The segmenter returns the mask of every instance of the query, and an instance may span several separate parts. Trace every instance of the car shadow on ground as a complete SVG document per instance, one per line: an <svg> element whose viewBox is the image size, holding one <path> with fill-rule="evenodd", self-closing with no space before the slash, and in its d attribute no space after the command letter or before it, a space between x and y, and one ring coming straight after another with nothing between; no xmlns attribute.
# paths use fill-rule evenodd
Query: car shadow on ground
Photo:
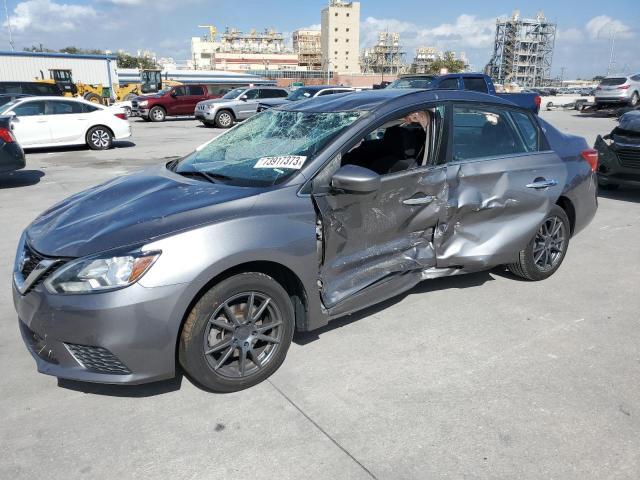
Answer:
<svg viewBox="0 0 640 480"><path fill-rule="evenodd" d="M41 148L30 148L26 150L27 154L46 153L72 152L79 151L93 151L86 145L75 145L73 146L47 147ZM121 148L128 148L136 146L134 142L126 140L114 140L112 148L116 149Z"/></svg>
<svg viewBox="0 0 640 480"><path fill-rule="evenodd" d="M0 173L0 189L25 187L37 184L45 174L42 170L30 170L26 169L24 170L19 170L11 172L6 172Z"/></svg>
<svg viewBox="0 0 640 480"><path fill-rule="evenodd" d="M140 117L129 117L130 122L136 121L138 123L147 123L151 124L155 123L159 125L163 123L176 122L191 121L195 120L195 116L180 116L178 117L169 117L165 118L162 122L154 122L150 120L145 120Z"/></svg>
<svg viewBox="0 0 640 480"><path fill-rule="evenodd" d="M640 188L627 188L621 187L617 190L606 190L602 188L599 188L598 193L598 197L614 200L624 201L629 202L640 203Z"/></svg>
<svg viewBox="0 0 640 480"><path fill-rule="evenodd" d="M479 286L493 279L492 275L493 271L485 271L476 273L422 281L412 289L399 295L353 314L338 318L331 321L325 326L319 329L308 332L299 332L294 335L293 342L302 346L319 339L322 334L348 325L359 320L378 313L398 303L407 297L413 295L420 295L441 290L454 289L461 289Z"/></svg>
<svg viewBox="0 0 640 480"><path fill-rule="evenodd" d="M90 383L58 378L58 387L79 392L96 395L117 397L140 398L156 396L180 390L183 377L183 373L178 373L174 378L140 385L121 385Z"/></svg>

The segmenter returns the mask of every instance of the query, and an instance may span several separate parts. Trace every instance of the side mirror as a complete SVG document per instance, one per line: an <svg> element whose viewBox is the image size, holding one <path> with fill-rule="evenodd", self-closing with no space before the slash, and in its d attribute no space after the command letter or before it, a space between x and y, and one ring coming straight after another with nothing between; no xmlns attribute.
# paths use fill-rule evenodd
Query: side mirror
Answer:
<svg viewBox="0 0 640 480"><path fill-rule="evenodd" d="M379 175L373 171L366 168L353 165L345 165L336 172L331 179L331 187L349 193L370 193L375 191L379 188L381 180Z"/></svg>
<svg viewBox="0 0 640 480"><path fill-rule="evenodd" d="M11 111L6 112L4 115L12 117L16 117L17 116L15 112L16 111L11 110Z"/></svg>
<svg viewBox="0 0 640 480"><path fill-rule="evenodd" d="M245 94L241 96L240 99L240 100L245 101L249 100L248 99L248 96Z"/></svg>
<svg viewBox="0 0 640 480"><path fill-rule="evenodd" d="M173 90L170 94L171 97L175 98L177 97L177 93L174 91Z"/></svg>

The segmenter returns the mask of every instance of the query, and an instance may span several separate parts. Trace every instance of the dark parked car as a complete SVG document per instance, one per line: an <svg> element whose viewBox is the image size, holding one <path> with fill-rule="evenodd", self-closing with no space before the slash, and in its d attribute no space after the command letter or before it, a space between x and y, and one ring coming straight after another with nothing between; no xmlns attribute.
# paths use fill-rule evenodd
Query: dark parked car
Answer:
<svg viewBox="0 0 640 480"><path fill-rule="evenodd" d="M420 74L411 74L403 75L395 81L388 85L386 89L407 89L414 88L448 90L466 90L479 92L497 96L507 100L515 104L529 109L537 114L540 108L541 98L539 93L524 92L518 93L497 93L495 86L490 76L480 73L470 73L459 73L442 75Z"/></svg>
<svg viewBox="0 0 640 480"><path fill-rule="evenodd" d="M26 165L24 152L12 132L12 117L6 116L0 116L0 172L4 172L18 170L24 168Z"/></svg>
<svg viewBox="0 0 640 480"><path fill-rule="evenodd" d="M32 96L33 95L23 94L0 94L0 106L2 106L17 99L28 97Z"/></svg>
<svg viewBox="0 0 640 480"><path fill-rule="evenodd" d="M616 189L621 185L640 187L640 111L631 111L622 115L619 120L619 124L607 135L597 137L594 147L599 153L598 181L601 188L608 189Z"/></svg>
<svg viewBox="0 0 640 480"><path fill-rule="evenodd" d="M37 82L7 81L0 81L0 94L21 94L43 96L63 96L62 90L55 84Z"/></svg>
<svg viewBox="0 0 640 480"><path fill-rule="evenodd" d="M254 116L182 158L110 181L75 195L45 211L27 227L19 242L14 270L13 297L24 341L42 373L91 382L140 383L174 376L177 360L194 380L214 391L233 391L249 387L269 377L283 362L295 329L306 332L326 325L330 320L367 307L404 292L425 279L461 274L506 264L517 277L541 281L556 272L565 257L571 237L584 228L596 214L596 157L582 138L564 134L526 110L500 98L475 92L387 89L294 102Z"/></svg>
<svg viewBox="0 0 640 480"><path fill-rule="evenodd" d="M356 88L348 87L325 85L316 85L310 86L300 87L293 91L287 96L283 98L279 98L260 100L257 109L258 113L271 108L286 104L290 102L295 102L312 98L343 93L348 93L356 91Z"/></svg>

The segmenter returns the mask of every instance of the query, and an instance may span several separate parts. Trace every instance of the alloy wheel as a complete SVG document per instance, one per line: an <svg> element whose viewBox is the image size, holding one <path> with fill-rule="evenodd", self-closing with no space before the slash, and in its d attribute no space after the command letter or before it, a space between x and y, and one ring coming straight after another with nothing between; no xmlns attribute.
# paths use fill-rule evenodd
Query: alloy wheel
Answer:
<svg viewBox="0 0 640 480"><path fill-rule="evenodd" d="M537 231L534 241L533 252L533 257L536 267L542 271L548 271L553 269L562 259L566 245L566 235L565 226L562 220L558 216L554 216L546 219Z"/></svg>
<svg viewBox="0 0 640 480"><path fill-rule="evenodd" d="M251 291L235 295L221 304L210 318L204 331L203 352L209 367L222 376L235 379L247 377L264 368L274 357L282 341L283 331L282 316L274 301L268 296L259 292Z"/></svg>
<svg viewBox="0 0 640 480"><path fill-rule="evenodd" d="M232 121L230 114L226 113L221 113L218 118L219 121L222 126L227 127L231 125Z"/></svg>
<svg viewBox="0 0 640 480"><path fill-rule="evenodd" d="M92 144L99 148L108 148L110 140L110 133L102 129L97 129L92 132L91 136L91 140Z"/></svg>
<svg viewBox="0 0 640 480"><path fill-rule="evenodd" d="M158 121L162 121L164 118L164 114L162 110L158 109L154 109L152 112L152 113L154 120Z"/></svg>

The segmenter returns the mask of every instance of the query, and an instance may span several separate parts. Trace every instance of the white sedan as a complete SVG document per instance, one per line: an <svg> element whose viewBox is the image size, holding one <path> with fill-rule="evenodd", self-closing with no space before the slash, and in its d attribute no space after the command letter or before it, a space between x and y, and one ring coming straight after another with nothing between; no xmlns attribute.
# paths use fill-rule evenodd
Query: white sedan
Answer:
<svg viewBox="0 0 640 480"><path fill-rule="evenodd" d="M131 131L129 123L121 109L114 109L80 99L64 97L24 97L1 106L0 115L13 116L12 123L13 133L23 148L33 148L76 145L88 145L91 149L102 150L111 148L113 141L130 137Z"/></svg>

